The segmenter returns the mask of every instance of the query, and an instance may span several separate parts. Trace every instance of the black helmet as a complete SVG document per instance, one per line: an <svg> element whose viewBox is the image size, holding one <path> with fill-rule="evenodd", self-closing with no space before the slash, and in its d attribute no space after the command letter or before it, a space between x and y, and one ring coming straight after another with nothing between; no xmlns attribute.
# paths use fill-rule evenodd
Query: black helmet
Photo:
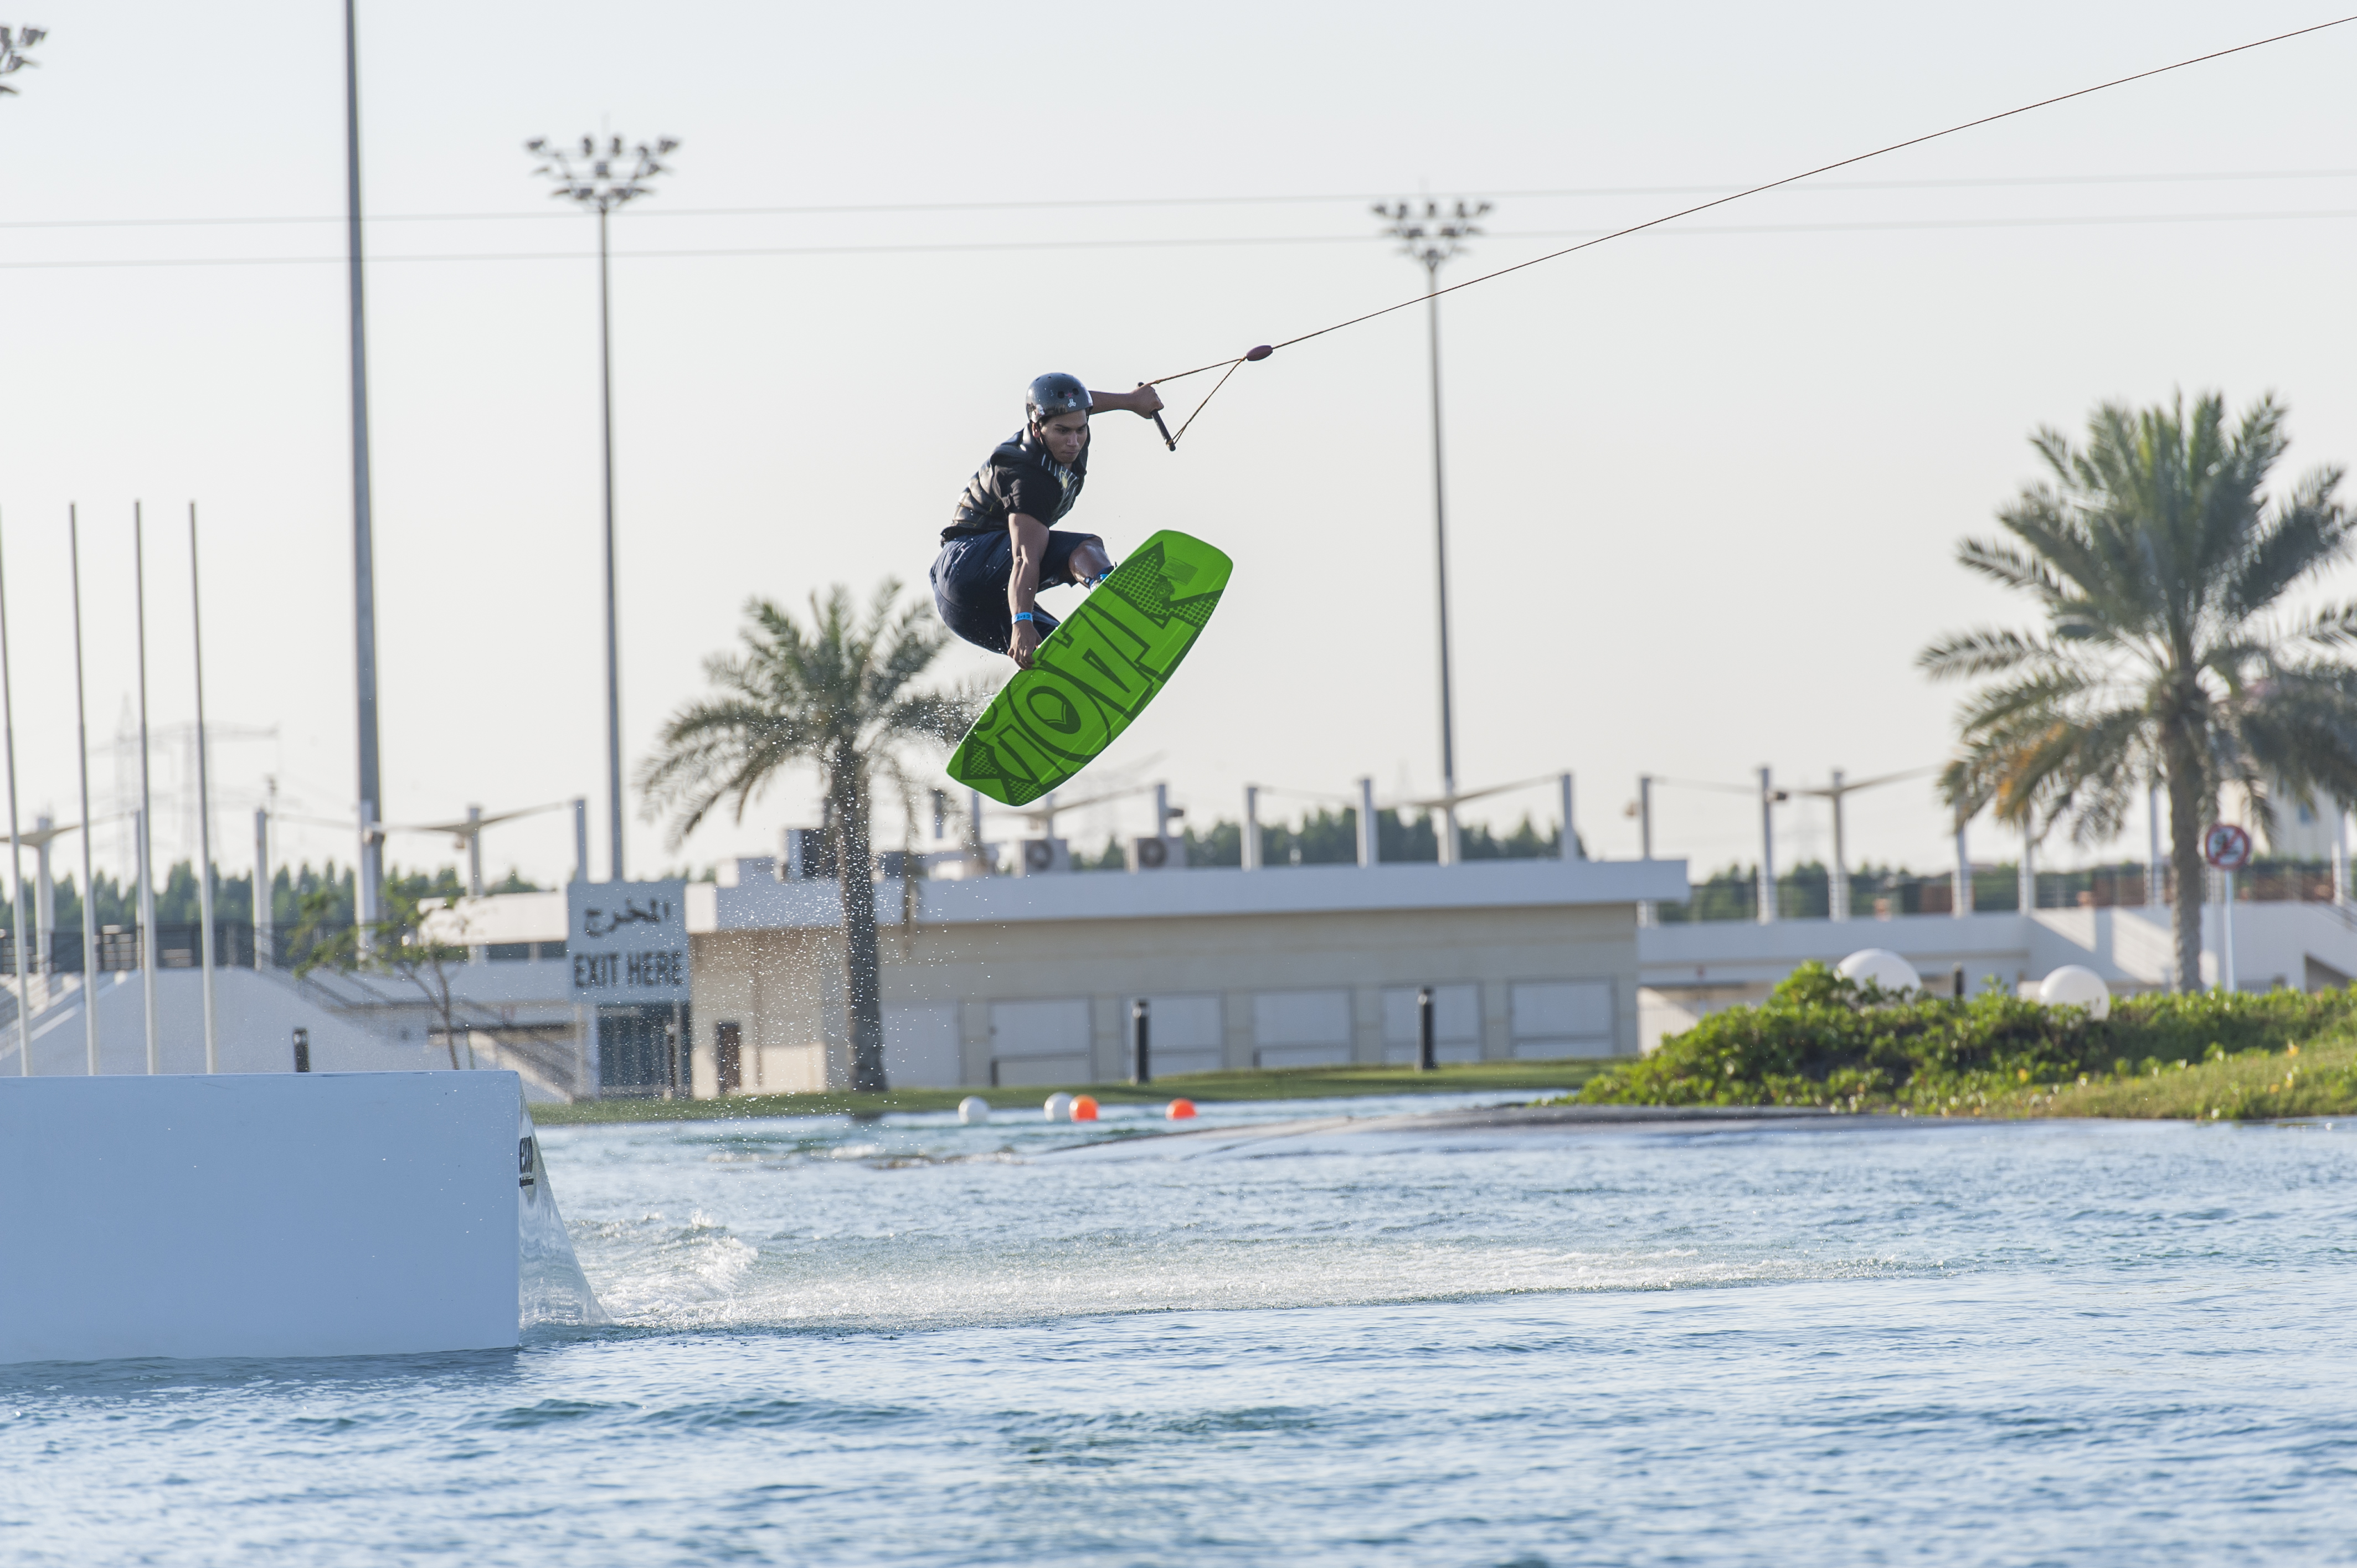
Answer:
<svg viewBox="0 0 2357 1568"><path fill-rule="evenodd" d="M1072 375L1059 372L1041 375L1031 381L1027 392L1027 408L1029 423L1037 424L1047 419L1075 411L1087 412L1092 408L1092 401L1085 383Z"/></svg>

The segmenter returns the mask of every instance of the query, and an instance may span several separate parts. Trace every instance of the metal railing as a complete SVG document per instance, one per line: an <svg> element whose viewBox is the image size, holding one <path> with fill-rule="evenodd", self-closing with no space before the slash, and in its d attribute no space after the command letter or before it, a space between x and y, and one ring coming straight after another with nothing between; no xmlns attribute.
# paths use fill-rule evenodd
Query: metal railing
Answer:
<svg viewBox="0 0 2357 1568"><path fill-rule="evenodd" d="M96 967L100 972L135 971L141 967L143 944L137 926L104 926L97 931ZM158 969L194 968L201 966L201 924L160 924L156 928ZM38 953L28 954L27 970L42 973L80 973L89 967L83 932L77 927L53 931L45 961ZM255 966L253 928L242 922L216 921L215 926L215 968ZM0 932L0 979L15 975L16 962L16 940L14 932Z"/></svg>
<svg viewBox="0 0 2357 1568"><path fill-rule="evenodd" d="M1904 915L1949 915L1954 910L1955 883L1952 873L1918 874L1887 870L1853 872L1849 880L1848 916L1865 921ZM2147 865L2129 863L2035 874L2035 909L2143 908L2147 902ZM2235 875L2236 903L2299 903L2331 906L2335 900L2331 865L2319 861L2262 861ZM1758 918L1758 884L1755 870L1727 871L1694 884L1687 901L1657 905L1657 919L1665 924L1716 920L1750 920ZM1823 867L1811 865L1777 877L1778 919L1827 918L1830 913L1830 875ZM2021 887L2018 865L1975 865L1972 875L1973 910L1979 913L2013 913L2020 908ZM2163 906L2177 902L2173 869L2162 867Z"/></svg>

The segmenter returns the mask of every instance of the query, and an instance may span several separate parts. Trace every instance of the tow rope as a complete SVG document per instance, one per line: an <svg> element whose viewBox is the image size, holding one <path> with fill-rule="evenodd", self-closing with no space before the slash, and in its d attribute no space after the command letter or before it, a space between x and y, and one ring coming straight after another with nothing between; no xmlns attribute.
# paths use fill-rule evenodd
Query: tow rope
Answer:
<svg viewBox="0 0 2357 1568"><path fill-rule="evenodd" d="M1139 384L1157 386L1222 368L1226 371L1173 435L1157 413L1153 418L1169 450L1175 452L1178 441L1242 364L1265 360L1275 351L1567 255L1791 184L1922 144L2081 97L2357 21L2352 15L2198 56L1964 122L1712 199L1599 236L1275 343L1257 346L1241 355Z"/></svg>

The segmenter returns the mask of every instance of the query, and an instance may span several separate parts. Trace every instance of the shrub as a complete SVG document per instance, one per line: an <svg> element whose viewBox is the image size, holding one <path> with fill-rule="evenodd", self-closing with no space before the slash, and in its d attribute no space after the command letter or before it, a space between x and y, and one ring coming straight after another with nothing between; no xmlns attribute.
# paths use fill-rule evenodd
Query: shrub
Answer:
<svg viewBox="0 0 2357 1568"><path fill-rule="evenodd" d="M1966 1003L1886 993L1846 980L1820 962L1801 965L1760 1005L1729 1008L1666 1040L1653 1056L1600 1073L1581 1090L1585 1102L1703 1105L1792 1105L1858 1109L1869 1103L1929 1109L1985 1101L1988 1094L2101 1074L2126 1077L2133 1059L2147 1076L2167 1065L2275 1051L2347 1026L2357 1015L2357 988L2319 993L2150 994L2115 1001L2109 1018L2099 1022L2080 1008L2050 1008L1992 986Z"/></svg>

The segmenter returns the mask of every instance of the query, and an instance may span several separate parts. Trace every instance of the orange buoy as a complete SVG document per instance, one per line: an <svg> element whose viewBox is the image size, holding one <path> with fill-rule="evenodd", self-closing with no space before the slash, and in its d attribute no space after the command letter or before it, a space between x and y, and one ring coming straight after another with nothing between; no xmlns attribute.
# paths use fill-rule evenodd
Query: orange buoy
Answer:
<svg viewBox="0 0 2357 1568"><path fill-rule="evenodd" d="M1099 1117L1099 1103L1092 1097L1084 1094L1075 1097L1071 1104L1071 1117L1073 1122L1095 1121Z"/></svg>
<svg viewBox="0 0 2357 1568"><path fill-rule="evenodd" d="M1191 1101L1182 1098L1170 1101L1166 1110L1166 1116L1171 1120L1193 1119L1197 1114L1196 1107Z"/></svg>

